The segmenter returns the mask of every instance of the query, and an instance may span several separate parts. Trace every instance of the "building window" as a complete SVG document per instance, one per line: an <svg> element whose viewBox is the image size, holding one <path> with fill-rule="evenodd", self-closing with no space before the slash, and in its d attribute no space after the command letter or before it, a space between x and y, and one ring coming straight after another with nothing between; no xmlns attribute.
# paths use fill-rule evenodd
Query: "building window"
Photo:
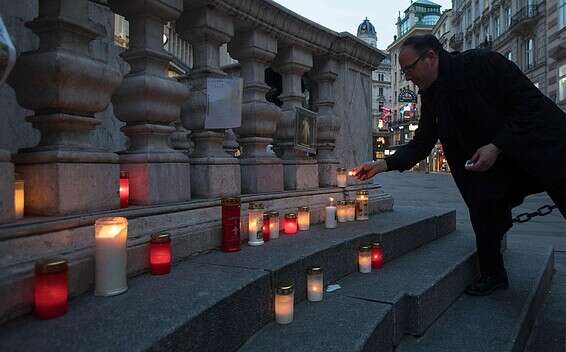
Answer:
<svg viewBox="0 0 566 352"><path fill-rule="evenodd" d="M560 0L559 3L559 28L561 29L565 27L566 27L566 0Z"/></svg>
<svg viewBox="0 0 566 352"><path fill-rule="evenodd" d="M379 96L383 96L383 87L379 87Z"/></svg>
<svg viewBox="0 0 566 352"><path fill-rule="evenodd" d="M531 38L527 41L526 46L526 65L527 69L529 69L533 67L535 62L534 61L534 42L533 38Z"/></svg>
<svg viewBox="0 0 566 352"><path fill-rule="evenodd" d="M563 64L559 69L559 97L559 101L564 103L565 101L566 103L566 64Z"/></svg>
<svg viewBox="0 0 566 352"><path fill-rule="evenodd" d="M506 28L509 28L511 25L512 16L511 7L506 7L505 10L505 14L506 20L505 22Z"/></svg>
<svg viewBox="0 0 566 352"><path fill-rule="evenodd" d="M512 52L511 50L507 52L506 56L508 60L513 61L514 61L513 58Z"/></svg>
<svg viewBox="0 0 566 352"><path fill-rule="evenodd" d="M494 34L495 38L499 37L500 33L500 20L499 16L498 16L494 18Z"/></svg>
<svg viewBox="0 0 566 352"><path fill-rule="evenodd" d="M129 25L128 21L126 21L124 17L116 14L114 16L114 43L119 46L124 48L128 48L129 42Z"/></svg>

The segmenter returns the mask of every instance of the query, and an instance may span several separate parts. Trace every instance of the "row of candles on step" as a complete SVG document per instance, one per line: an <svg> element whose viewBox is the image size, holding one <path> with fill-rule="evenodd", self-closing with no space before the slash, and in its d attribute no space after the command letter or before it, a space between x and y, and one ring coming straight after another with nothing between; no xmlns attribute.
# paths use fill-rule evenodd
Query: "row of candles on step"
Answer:
<svg viewBox="0 0 566 352"><path fill-rule="evenodd" d="M275 302L274 306L276 322L280 324L288 324L293 321L294 309L294 284L282 283L277 286L275 296ZM378 269L382 267L384 258L382 245L378 242L375 242L370 245L361 246L358 251L358 262L359 272L364 273L370 273L374 269ZM314 302L323 301L324 288L323 271L321 267L315 266L307 269L307 297L308 301Z"/></svg>

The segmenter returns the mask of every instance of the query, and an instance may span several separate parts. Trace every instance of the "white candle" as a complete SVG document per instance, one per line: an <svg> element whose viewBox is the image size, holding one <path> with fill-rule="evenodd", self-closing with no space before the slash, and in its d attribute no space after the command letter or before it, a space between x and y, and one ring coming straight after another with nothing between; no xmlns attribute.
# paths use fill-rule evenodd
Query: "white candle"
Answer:
<svg viewBox="0 0 566 352"><path fill-rule="evenodd" d="M109 218L102 218L95 221L95 295L100 296L110 296L122 293L127 290L127 254L126 250L127 240L127 228L128 222L126 218L120 217L113 217Z"/></svg>
<svg viewBox="0 0 566 352"><path fill-rule="evenodd" d="M369 218L368 199L368 191L366 190L361 190L356 192L356 220L368 220Z"/></svg>
<svg viewBox="0 0 566 352"><path fill-rule="evenodd" d="M279 213L274 211L269 213L270 221L269 225L270 227L270 239L275 239L279 238L280 223L279 218Z"/></svg>
<svg viewBox="0 0 566 352"><path fill-rule="evenodd" d="M329 205L325 207L325 228L337 228L336 213L337 208L336 210L335 202L333 198L329 198Z"/></svg>
<svg viewBox="0 0 566 352"><path fill-rule="evenodd" d="M348 200L347 213L347 221L355 221L355 201L350 200L349 202Z"/></svg>
<svg viewBox="0 0 566 352"><path fill-rule="evenodd" d="M285 284L277 286L277 291L275 297L275 314L276 322L280 324L288 324L293 321L294 305L294 288L292 284Z"/></svg>
<svg viewBox="0 0 566 352"><path fill-rule="evenodd" d="M323 297L323 287L324 289L323 280L323 273L321 267L310 267L307 272L307 296L308 300L314 302L318 301L322 301Z"/></svg>
<svg viewBox="0 0 566 352"><path fill-rule="evenodd" d="M359 269L360 273L370 273L371 271L371 246L361 246L359 249L358 255L358 259Z"/></svg>
<svg viewBox="0 0 566 352"><path fill-rule="evenodd" d="M338 201L337 204L337 221L341 223L343 222L347 222L348 216L348 206L346 201Z"/></svg>
<svg viewBox="0 0 566 352"><path fill-rule="evenodd" d="M337 176L337 186L340 187L345 188L347 185L347 170L344 168L337 168L336 174Z"/></svg>
<svg viewBox="0 0 566 352"><path fill-rule="evenodd" d="M264 244L263 235L263 215L264 209L263 204L259 203L250 203L248 210L248 229L249 239L248 244L251 246L258 246Z"/></svg>
<svg viewBox="0 0 566 352"><path fill-rule="evenodd" d="M19 174L15 174L14 191L14 199L15 215L17 219L24 218L24 181Z"/></svg>
<svg viewBox="0 0 566 352"><path fill-rule="evenodd" d="M310 226L310 211L308 207L300 207L298 213L298 226L300 231L304 231L309 230Z"/></svg>

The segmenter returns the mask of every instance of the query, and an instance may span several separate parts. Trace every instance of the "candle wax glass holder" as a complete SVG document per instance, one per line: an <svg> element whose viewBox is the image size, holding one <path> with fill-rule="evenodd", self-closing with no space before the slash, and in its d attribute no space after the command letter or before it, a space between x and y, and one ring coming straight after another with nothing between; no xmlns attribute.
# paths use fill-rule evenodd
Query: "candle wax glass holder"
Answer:
<svg viewBox="0 0 566 352"><path fill-rule="evenodd" d="M369 210L368 206L369 202L369 198L368 194L369 194L367 190L361 190L356 192L356 220L368 220L369 218Z"/></svg>
<svg viewBox="0 0 566 352"><path fill-rule="evenodd" d="M276 322L280 324L288 324L293 321L294 311L294 286L291 284L281 284L277 287L276 291L274 309L275 307L275 314Z"/></svg>
<svg viewBox="0 0 566 352"><path fill-rule="evenodd" d="M58 317L65 314L67 310L68 296L68 266L66 260L54 258L55 259L45 259L38 262L35 265L34 296L34 307L35 315L40 319L50 319Z"/></svg>
<svg viewBox="0 0 566 352"><path fill-rule="evenodd" d="M323 276L323 272L320 267L314 266L316 267L310 267L307 271L307 299L313 302L322 301L323 297L324 287Z"/></svg>
<svg viewBox="0 0 566 352"><path fill-rule="evenodd" d="M284 224L284 228L285 234L292 235L296 234L298 231L297 213L290 213L285 215Z"/></svg>
<svg viewBox="0 0 566 352"><path fill-rule="evenodd" d="M169 234L154 234L151 238L149 248L149 257L151 273L154 275L161 275L169 273L171 269L172 258L171 241Z"/></svg>
<svg viewBox="0 0 566 352"><path fill-rule="evenodd" d="M300 207L298 213L298 222L299 230L301 231L305 231L310 229L310 211L308 207Z"/></svg>
<svg viewBox="0 0 566 352"><path fill-rule="evenodd" d="M240 198L234 197L223 198L221 202L222 214L222 243L221 247L223 252L233 252L240 251L240 246L241 242L240 233L241 209Z"/></svg>

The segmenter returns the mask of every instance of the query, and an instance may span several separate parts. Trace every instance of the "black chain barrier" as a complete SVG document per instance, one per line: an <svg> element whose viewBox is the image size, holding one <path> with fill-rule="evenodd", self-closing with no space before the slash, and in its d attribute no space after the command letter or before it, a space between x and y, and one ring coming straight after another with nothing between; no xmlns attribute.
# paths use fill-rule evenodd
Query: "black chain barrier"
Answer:
<svg viewBox="0 0 566 352"><path fill-rule="evenodd" d="M537 211L524 213L520 214L513 219L513 223L525 223L531 220L532 218L540 216L542 217L548 215L552 213L554 209L558 209L556 205L546 205L537 209Z"/></svg>

